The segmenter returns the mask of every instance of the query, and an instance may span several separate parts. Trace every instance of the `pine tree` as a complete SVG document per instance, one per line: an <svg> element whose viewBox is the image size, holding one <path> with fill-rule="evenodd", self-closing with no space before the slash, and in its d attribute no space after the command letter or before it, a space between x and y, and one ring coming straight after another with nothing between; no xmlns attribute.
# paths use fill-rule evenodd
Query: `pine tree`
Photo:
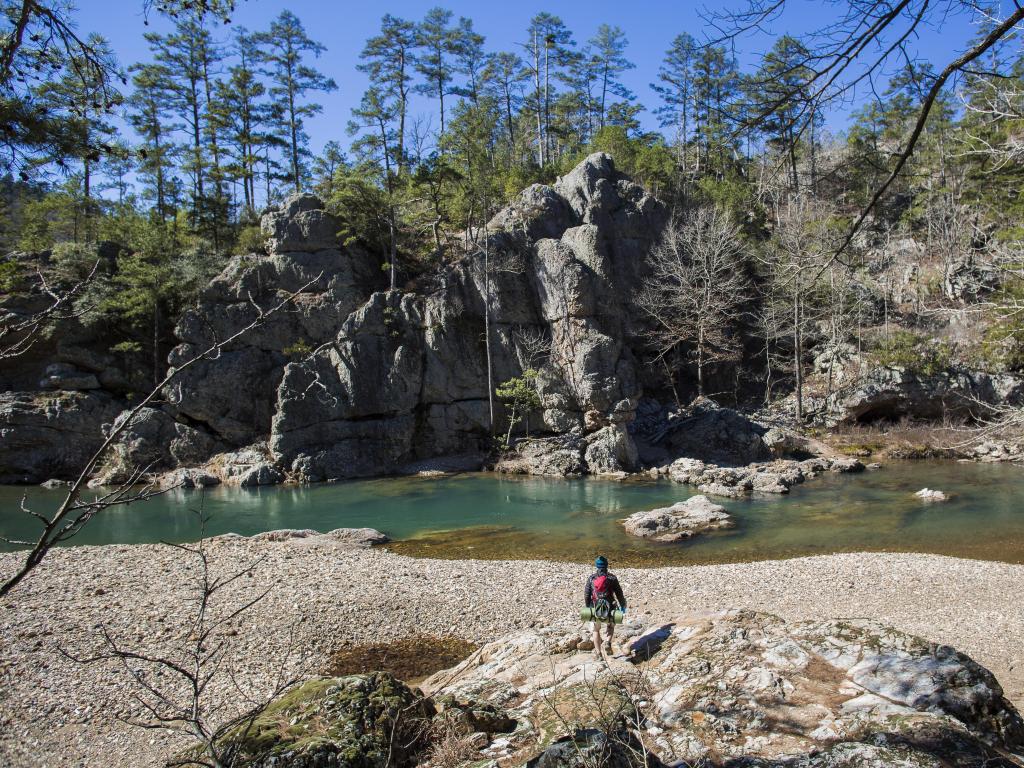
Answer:
<svg viewBox="0 0 1024 768"><path fill-rule="evenodd" d="M191 219L193 228L199 229L200 201L205 197L207 176L206 157L202 142L203 122L202 115L204 109L202 91L203 74L201 60L202 36L206 33L189 18L179 18L175 25L174 33L167 35L147 33L145 37L153 53L154 62L162 66L160 72L166 79L160 92L167 97L169 109L179 118L191 141L187 154L188 159L183 165L183 169L191 178L192 187L191 200Z"/></svg>
<svg viewBox="0 0 1024 768"><path fill-rule="evenodd" d="M61 78L42 83L35 90L35 97L47 112L67 114L66 134L70 141L57 153L44 155L37 162L54 164L63 169L67 169L67 160L72 158L80 163L81 170L80 201L76 217L81 216L83 225L77 234L90 240L94 235L93 221L97 213L93 190L93 178L97 167L111 150L116 131L108 116L121 101L121 95L96 79L94 69L72 61ZM87 46L99 56L112 61L113 56L106 41L98 36L89 36Z"/></svg>
<svg viewBox="0 0 1024 768"><path fill-rule="evenodd" d="M458 28L451 26L453 12L437 7L428 11L423 21L416 26L415 45L423 51L413 60L415 69L425 81L414 88L417 92L437 98L439 107L440 128L439 133L443 135L445 128L445 97L452 94L452 82L454 74L454 58L458 44Z"/></svg>
<svg viewBox="0 0 1024 768"><path fill-rule="evenodd" d="M621 28L603 24L599 26L595 36L589 40L594 52L594 60L599 86L599 127L604 128L606 121L609 95L614 95L628 103L636 99L635 95L619 79L623 73L636 67L625 56L625 50L628 42Z"/></svg>
<svg viewBox="0 0 1024 768"><path fill-rule="evenodd" d="M286 147L290 172L290 180L296 192L301 190L306 175L305 160L309 155L307 134L304 129L304 120L320 112L323 106L314 102L301 103L308 92L330 92L337 88L336 82L302 62L306 53L317 57L327 48L308 37L299 18L286 9L273 22L269 31L255 35L254 39L260 46L260 57L266 68L265 73L271 81L270 95L283 106L274 116L278 119L282 141Z"/></svg>
<svg viewBox="0 0 1024 768"><path fill-rule="evenodd" d="M472 20L460 16L456 37L455 55L456 59L456 73L464 77L464 85L457 87L455 92L476 104L479 99L484 77L483 73L487 63L487 56L484 50L485 37L474 30Z"/></svg>
<svg viewBox="0 0 1024 768"><path fill-rule="evenodd" d="M333 197L335 178L337 174L347 166L347 160L339 142L331 140L325 146L323 152L314 159L313 166L313 187L315 191L322 199L327 200Z"/></svg>
<svg viewBox="0 0 1024 768"><path fill-rule="evenodd" d="M228 69L228 80L217 82L215 105L219 111L225 137L232 147L234 159L228 170L235 179L241 181L243 188L244 210L250 214L256 209L256 184L258 151L263 139L262 135L263 123L267 113L266 106L261 101L267 91L255 68L259 58L258 42L243 27L236 30L234 51L236 62Z"/></svg>
<svg viewBox="0 0 1024 768"><path fill-rule="evenodd" d="M484 73L485 90L492 95L502 111L510 156L515 152L516 142L516 118L522 107L524 101L523 88L529 80L529 73L524 67L522 59L512 52L499 52L488 56L487 63Z"/></svg>
<svg viewBox="0 0 1024 768"><path fill-rule="evenodd" d="M145 64L132 67L132 83L134 88L129 101L128 120L141 139L139 149L138 174L143 183L143 198L153 203L159 221L167 221L174 213L177 203L179 185L174 173L177 151L173 136L182 126L174 120L172 104L171 79L167 67L162 64Z"/></svg>
<svg viewBox="0 0 1024 768"><path fill-rule="evenodd" d="M553 75L557 80L562 71L571 61L570 50L575 44L571 33L559 17L544 12L533 17L527 30L527 40L524 47L528 55L527 65L534 81L534 88L528 103L536 119L537 162L542 168L549 161L553 146L551 134L551 107L556 95L551 83Z"/></svg>
<svg viewBox="0 0 1024 768"><path fill-rule="evenodd" d="M663 104L654 111L662 127L671 127L676 129L676 142L680 148L683 168L687 167L686 150L690 141L694 109L694 71L699 47L694 38L686 32L675 37L671 46L666 53L658 74L659 84L651 84L651 88L660 96Z"/></svg>
<svg viewBox="0 0 1024 768"><path fill-rule="evenodd" d="M374 94L373 100L380 106L388 103L387 112L393 111L398 120L393 157L398 174L402 174L406 164L406 125L415 56L414 52L417 38L415 25L411 22L387 14L382 18L380 34L367 41L359 57L365 62L357 66L359 70L368 74Z"/></svg>

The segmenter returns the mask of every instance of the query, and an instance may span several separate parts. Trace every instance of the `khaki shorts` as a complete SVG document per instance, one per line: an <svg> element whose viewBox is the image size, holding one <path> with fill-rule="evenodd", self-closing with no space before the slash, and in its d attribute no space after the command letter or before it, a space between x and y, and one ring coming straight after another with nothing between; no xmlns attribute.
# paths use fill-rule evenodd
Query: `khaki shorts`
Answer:
<svg viewBox="0 0 1024 768"><path fill-rule="evenodd" d="M606 622L590 621L589 624L589 631L593 633L594 632L598 632L602 626L604 627L608 627L610 632L614 631L614 622L610 620Z"/></svg>

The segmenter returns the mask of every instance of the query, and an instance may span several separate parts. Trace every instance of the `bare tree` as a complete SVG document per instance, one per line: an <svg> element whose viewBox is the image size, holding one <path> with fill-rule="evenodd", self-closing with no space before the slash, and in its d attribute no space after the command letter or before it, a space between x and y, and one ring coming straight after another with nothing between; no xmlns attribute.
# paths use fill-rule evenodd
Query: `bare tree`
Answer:
<svg viewBox="0 0 1024 768"><path fill-rule="evenodd" d="M522 369L536 369L544 359L550 355L552 342L549 330L545 327L535 326L520 326L514 330L513 336L516 352Z"/></svg>
<svg viewBox="0 0 1024 768"><path fill-rule="evenodd" d="M30 547L25 560L18 570L0 583L0 597L5 596L36 567L40 564L53 547L74 537L94 515L108 508L141 500L163 492L147 486L138 491L134 488L144 479L149 467L136 468L127 482L110 491L89 499L83 498L89 478L114 443L133 423L142 410L152 402L183 372L201 360L216 359L225 348L254 329L261 326L322 277L321 273L296 290L288 294L267 309L263 309L250 297L250 303L255 311L255 318L246 325L223 339L216 339L206 348L169 372L149 393L135 404L125 417L118 420L106 435L104 440L83 467L56 511L50 516L29 509L22 499L22 511L38 520L43 528L35 542L13 541L9 543Z"/></svg>
<svg viewBox="0 0 1024 768"><path fill-rule="evenodd" d="M976 63L999 42L1008 39L1024 21L1024 5L1010 4L1005 15L998 15L1001 6L974 0L849 0L835 4L836 13L821 27L802 37L804 55L787 62L792 81L764 91L749 104L738 131L755 127L792 104L798 108L787 110L789 128L800 134L811 126L810 115L826 111L830 105L843 104L862 93L882 93L882 81L894 70L917 58L911 46L922 29L939 26L954 16L966 16L981 26L983 33L960 52L951 52L949 60L921 83L922 101L910 128L882 180L841 238L836 238L826 264L840 257L906 166L924 132L933 108L946 88L985 67ZM705 20L714 31L710 43L732 42L745 35L765 32L792 5L786 0L750 0L737 12L719 11L705 13Z"/></svg>
<svg viewBox="0 0 1024 768"><path fill-rule="evenodd" d="M203 766L207 768L228 768L236 763L237 737L245 735L258 716L287 688L297 681L286 672L294 650L294 624L284 653L272 682L261 685L250 671L235 669L233 637L238 634L234 627L244 614L268 595L272 587L243 598L233 596L227 588L256 571L266 558L260 558L224 575L216 575L211 565L207 542L203 535L195 545L165 543L195 561L196 579L193 589L191 616L166 649L158 655L126 646L103 626L100 651L83 657L60 648L63 655L80 664L113 663L124 673L126 692L144 715L118 718L130 725L149 730L163 730L187 734L195 743L195 748L166 763L170 766ZM206 516L199 510L201 532L205 532ZM227 696L218 687L233 691Z"/></svg>
<svg viewBox="0 0 1024 768"><path fill-rule="evenodd" d="M663 360L683 344L691 344L695 358L699 394L705 394L705 369L708 364L735 358L741 347L740 337L733 332L741 306L747 298L748 282L737 228L720 208L704 207L687 216L673 219L650 255L651 274L644 282L636 297L637 304L655 323L648 336L657 360Z"/></svg>
<svg viewBox="0 0 1024 768"><path fill-rule="evenodd" d="M796 414L798 421L804 418L803 386L804 381L803 371L807 332L816 319L816 308L812 297L825 269L830 265L835 234L824 206L802 197L794 197L777 212L774 235L760 258L768 273L769 291L772 300L771 317L776 325L767 332L775 338L790 336L791 356L796 402Z"/></svg>

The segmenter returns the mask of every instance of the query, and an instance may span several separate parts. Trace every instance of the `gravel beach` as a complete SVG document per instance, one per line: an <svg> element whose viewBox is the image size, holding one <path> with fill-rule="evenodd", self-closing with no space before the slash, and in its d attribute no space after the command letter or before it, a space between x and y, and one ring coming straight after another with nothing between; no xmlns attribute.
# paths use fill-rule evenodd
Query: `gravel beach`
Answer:
<svg viewBox="0 0 1024 768"><path fill-rule="evenodd" d="M588 564L411 559L379 549L358 548L325 536L289 540L213 539L207 546L214 573L229 574L257 561L250 574L237 580L224 592L225 607L271 590L225 632L238 689L227 679L213 685L213 702L237 707L247 693L259 695L281 671L283 656L288 676L314 675L323 669L331 652L347 645L386 641L416 634L454 635L479 643L528 626L575 627ZM57 551L0 606L0 766L156 766L186 743L181 737L130 726L117 719L141 716L125 672L110 661L83 665L62 654L87 655L100 648L103 627L125 648L157 655L188 630L197 572L195 562L169 546L157 545L76 547ZM681 612L743 607L776 614L786 619L868 617L962 650L993 671L1016 706L1024 706L1024 620L1024 566L929 555L876 553L835 555L777 561L654 569L617 569L630 605L630 614L651 621ZM0 553L0 571L11 571L19 555Z"/></svg>

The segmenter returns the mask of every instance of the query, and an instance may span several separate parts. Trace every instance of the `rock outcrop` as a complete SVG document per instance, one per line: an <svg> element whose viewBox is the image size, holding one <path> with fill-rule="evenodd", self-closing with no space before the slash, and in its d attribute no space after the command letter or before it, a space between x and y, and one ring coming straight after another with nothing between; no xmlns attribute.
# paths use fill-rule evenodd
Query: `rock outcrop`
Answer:
<svg viewBox="0 0 1024 768"><path fill-rule="evenodd" d="M1009 754L1024 749L1024 723L990 672L959 652L863 620L789 622L744 610L704 616L682 616L666 622L626 624L630 655L602 661L574 650L580 639L542 630L529 630L484 646L454 670L438 673L423 685L426 694L470 698L505 708L521 724L512 735L492 742L476 759L493 758L504 764L575 766L583 753L613 757L613 766L674 765L847 768L1013 766Z"/></svg>
<svg viewBox="0 0 1024 768"><path fill-rule="evenodd" d="M769 462L759 462L740 467L720 466L689 458L678 459L669 465L651 470L654 475L666 474L674 482L696 486L699 493L734 498L738 498L753 493L765 493L782 494L788 493L791 487L818 476L823 472L846 473L863 471L865 467L859 460L841 456L822 456L804 460L780 459Z"/></svg>
<svg viewBox="0 0 1024 768"><path fill-rule="evenodd" d="M0 483L39 483L51 479L74 479L104 441L104 425L114 422L123 406L104 392L63 392L0 392Z"/></svg>
<svg viewBox="0 0 1024 768"><path fill-rule="evenodd" d="M412 768L428 741L428 728L435 709L429 701L385 672L336 678L316 678L296 687L274 702L252 721L224 738L223 750L231 752L233 764L250 768L307 768L351 766L355 768Z"/></svg>
<svg viewBox="0 0 1024 768"><path fill-rule="evenodd" d="M357 249L340 249L332 236L338 225L313 196L294 196L263 217L270 255L237 258L209 287L195 310L186 313L176 330L183 343L170 356L172 367L255 317L255 305L265 307L323 273L301 296L295 311L283 312L214 359L186 370L168 391L169 413L226 446L241 447L266 438L277 469L299 480L320 480L384 474L423 459L487 452L491 439L486 350L482 337L489 305L493 382L498 383L535 367L542 408L532 426L548 434L581 433L578 460L561 462L560 474L582 471L611 473L636 469L637 450L625 426L632 418L640 388L633 354L628 303L638 281L643 255L664 222L664 207L616 171L609 156L596 153L551 187L533 185L488 224L488 244L439 272L433 290L419 294L384 291L377 261ZM529 359L527 337L543 340L542 360Z"/></svg>
<svg viewBox="0 0 1024 768"><path fill-rule="evenodd" d="M623 521L624 528L628 534L657 541L670 542L691 538L696 535L708 531L732 528L736 526L724 507L713 503L703 495L697 495L668 507L634 513Z"/></svg>
<svg viewBox="0 0 1024 768"><path fill-rule="evenodd" d="M831 423L851 423L872 421L881 419L894 420L904 417L920 419L938 419L948 415L968 415L984 412L986 404L1013 405L1024 405L1024 379L1008 374L992 374L981 372L950 371L931 375L920 374L896 367L881 367L873 370L856 384L837 392L829 399L827 420Z"/></svg>

